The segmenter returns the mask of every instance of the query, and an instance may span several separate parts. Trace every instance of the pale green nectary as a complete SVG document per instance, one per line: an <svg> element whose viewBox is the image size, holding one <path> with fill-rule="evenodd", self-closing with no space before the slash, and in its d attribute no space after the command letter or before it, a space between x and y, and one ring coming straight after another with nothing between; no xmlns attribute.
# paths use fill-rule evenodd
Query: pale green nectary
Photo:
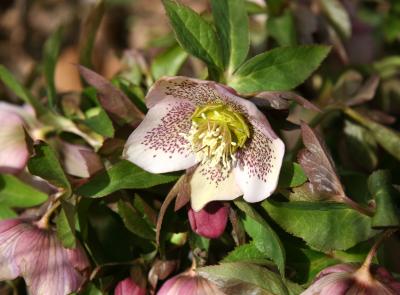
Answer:
<svg viewBox="0 0 400 295"><path fill-rule="evenodd" d="M162 173L195 168L190 180L191 202L193 210L198 211L211 201L231 200L242 195L247 202L258 202L270 196L276 187L284 153L284 144L273 131L267 119L253 103L237 95L234 90L215 82L179 77L166 77L157 81L146 96L146 103L149 109L145 118L130 136L124 148L123 157L151 173Z"/></svg>

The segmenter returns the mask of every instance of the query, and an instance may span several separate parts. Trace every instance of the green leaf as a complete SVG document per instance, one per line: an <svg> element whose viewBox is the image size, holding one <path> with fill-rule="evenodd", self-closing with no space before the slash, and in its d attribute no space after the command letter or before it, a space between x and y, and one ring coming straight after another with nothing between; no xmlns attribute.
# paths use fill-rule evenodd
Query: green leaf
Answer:
<svg viewBox="0 0 400 295"><path fill-rule="evenodd" d="M40 143L34 145L34 155L29 159L28 164L28 168L31 174L38 176L46 180L55 186L64 189L64 196L68 197L71 193L71 186L59 161L55 151L52 147L47 144L43 142L38 142Z"/></svg>
<svg viewBox="0 0 400 295"><path fill-rule="evenodd" d="M103 136L111 138L114 136L114 128L112 122L106 113L101 106L97 106L88 110L85 114L87 118L82 122L89 127L94 131Z"/></svg>
<svg viewBox="0 0 400 295"><path fill-rule="evenodd" d="M16 212L6 205L4 205L0 203L0 220L9 219L17 217L19 215Z"/></svg>
<svg viewBox="0 0 400 295"><path fill-rule="evenodd" d="M301 185L307 181L307 177L304 172L303 168L297 163L284 161L286 162L283 162L279 178L279 182L278 186L283 188L292 187L296 187Z"/></svg>
<svg viewBox="0 0 400 295"><path fill-rule="evenodd" d="M362 241L364 241L375 235L377 232L371 229L371 218L341 204L331 203L297 202L276 202L266 200L261 205L266 209L268 213L283 229L292 234L303 239L311 247L317 250L325 252L333 250L345 250L353 246Z"/></svg>
<svg viewBox="0 0 400 295"><path fill-rule="evenodd" d="M118 204L118 212L128 230L137 235L145 239L151 240L155 240L155 233L156 235L155 229L148 224L143 217L143 215L138 212L132 205L127 202L119 201Z"/></svg>
<svg viewBox="0 0 400 295"><path fill-rule="evenodd" d="M59 239L62 243L65 248L76 248L75 225L75 215L76 211L74 206L68 202L62 201L62 208L56 219L56 229L57 235Z"/></svg>
<svg viewBox="0 0 400 295"><path fill-rule="evenodd" d="M227 294L237 295L242 294L257 294L268 295L272 294L277 295L289 295L288 291L284 283L279 275L267 269L260 266L248 263L238 262L232 263L223 263L219 265L203 267L196 270L199 274L201 276L214 282L218 282L218 286Z"/></svg>
<svg viewBox="0 0 400 295"><path fill-rule="evenodd" d="M163 76L175 76L178 72L186 60L188 56L187 52L183 50L180 46L176 45L169 48L164 52L156 57L153 61L151 65L151 72L155 80L157 80Z"/></svg>
<svg viewBox="0 0 400 295"><path fill-rule="evenodd" d="M224 65L228 68L229 73L233 73L245 60L249 50L250 42L248 24L248 17L244 0L211 0L214 21L221 46Z"/></svg>
<svg viewBox="0 0 400 295"><path fill-rule="evenodd" d="M222 69L223 65L222 56L217 37L213 27L198 14L190 8L171 0L164 0L163 3L168 15L170 22L175 33L176 38L179 43L186 51L204 61L208 65L213 68Z"/></svg>
<svg viewBox="0 0 400 295"><path fill-rule="evenodd" d="M102 197L122 189L140 189L149 188L158 185L172 182L178 179L178 177L174 175L170 175L152 174L143 170L137 166L126 160L122 160L107 170L95 176L87 183L78 188L77 194L87 197Z"/></svg>
<svg viewBox="0 0 400 295"><path fill-rule="evenodd" d="M351 36L351 25L350 18L345 8L342 3L338 0L322 0L320 1L322 9L329 19L333 25L339 32L343 37L348 38Z"/></svg>
<svg viewBox="0 0 400 295"><path fill-rule="evenodd" d="M20 207L22 208L35 206L41 204L47 200L48 196L46 194L27 184L26 184L14 176L6 174L0 174L0 204L11 207Z"/></svg>
<svg viewBox="0 0 400 295"><path fill-rule="evenodd" d="M386 227L398 227L400 224L398 213L395 202L397 196L395 191L392 185L392 181L390 171L386 170L378 170L371 174L368 180L368 187L371 193L374 197L376 205L376 211L372 219L372 226L377 228Z"/></svg>
<svg viewBox="0 0 400 295"><path fill-rule="evenodd" d="M295 24L294 18L292 13L290 10L286 10L285 13L280 16L270 16L268 19L267 26L268 32L277 42L281 46L292 46L296 45L297 41L296 33Z"/></svg>
<svg viewBox="0 0 400 295"><path fill-rule="evenodd" d="M255 246L270 259L275 262L282 276L284 276L285 272L285 251L283 246L279 238L273 230L265 220L248 204L244 202L240 201L235 201L235 205L246 214L243 218L243 223L245 230L253 240Z"/></svg>
<svg viewBox="0 0 400 295"><path fill-rule="evenodd" d="M0 78L2 81L12 92L26 103L30 104L35 110L37 115L40 116L46 113L47 111L44 107L22 84L17 81L13 75L9 72L7 68L2 65L0 65Z"/></svg>
<svg viewBox="0 0 400 295"><path fill-rule="evenodd" d="M44 50L43 54L44 60L44 75L46 80L47 86L47 95L49 106L54 109L57 105L57 97L54 79L55 69L60 49L61 42L62 38L62 29L60 28L49 37L44 46Z"/></svg>
<svg viewBox="0 0 400 295"><path fill-rule="evenodd" d="M289 90L294 88L302 83L310 76L312 72L316 70L329 53L330 47L319 45L314 45L310 46L304 46L276 48L267 52L258 55L250 59L240 67L229 82L229 85L241 93L251 93L259 91L278 90Z"/></svg>
<svg viewBox="0 0 400 295"><path fill-rule="evenodd" d="M227 256L221 261L225 263L228 262L246 262L260 264L271 264L270 261L267 256L262 252L259 249L255 244L254 240L253 242L236 247L233 251L229 252Z"/></svg>
<svg viewBox="0 0 400 295"><path fill-rule="evenodd" d="M365 117L359 113L350 108L346 108L345 113L350 117L371 131L375 139L386 151L400 161L400 133L394 130L373 121Z"/></svg>
<svg viewBox="0 0 400 295"><path fill-rule="evenodd" d="M346 120L345 125L344 132L346 136L346 146L351 157L356 163L358 165L368 170L372 170L376 167L378 163L377 148L377 144L373 136L370 131L363 127L359 125Z"/></svg>

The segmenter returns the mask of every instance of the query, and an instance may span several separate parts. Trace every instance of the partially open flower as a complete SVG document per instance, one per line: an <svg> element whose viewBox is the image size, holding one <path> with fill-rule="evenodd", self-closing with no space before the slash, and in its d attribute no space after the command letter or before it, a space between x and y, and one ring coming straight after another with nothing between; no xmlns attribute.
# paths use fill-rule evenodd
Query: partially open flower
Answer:
<svg viewBox="0 0 400 295"><path fill-rule="evenodd" d="M197 212L211 201L222 200L231 200L242 195L247 202L257 202L269 197L276 188L284 151L284 144L273 131L265 116L258 110L254 104L236 95L234 90L214 82L178 77L170 77L159 80L150 90L147 96L147 105L150 109L143 121L128 139L124 152L124 157L151 173L162 173L186 169L196 166L190 182L192 208Z"/></svg>
<svg viewBox="0 0 400 295"><path fill-rule="evenodd" d="M0 222L0 280L11 280L20 276L24 278L29 290L29 294L34 295L55 295L53 294L65 295L79 290L85 281L85 275L89 267L89 263L83 249L79 245L74 249L64 249L57 238L56 233L49 229L41 228L28 220L18 219L5 220Z"/></svg>
<svg viewBox="0 0 400 295"><path fill-rule="evenodd" d="M138 285L137 283L132 280L132 278L128 277L118 283L114 291L114 295L144 295L146 294L146 290Z"/></svg>
<svg viewBox="0 0 400 295"><path fill-rule="evenodd" d="M361 268L359 264L341 264L323 269L309 288L301 294L304 295L313 295L317 294L330 295L350 295L354 294L373 295L396 295L400 294L400 283L394 280L394 279L386 269L381 266L372 266L371 271L365 268L364 264Z"/></svg>
<svg viewBox="0 0 400 295"><path fill-rule="evenodd" d="M0 173L8 173L17 174L23 170L27 162L29 155L29 151L25 140L24 121L16 114L0 107Z"/></svg>
<svg viewBox="0 0 400 295"><path fill-rule="evenodd" d="M208 280L197 275L193 269L173 277L165 282L161 288L156 295L176 295L180 294L191 295L224 295L225 293L220 290L215 284Z"/></svg>
<svg viewBox="0 0 400 295"><path fill-rule="evenodd" d="M229 212L229 208L221 202L216 201L207 204L204 208L197 212L196 212L191 208L189 208L188 213L189 220L192 230L201 236L208 238L217 238L222 235L225 229L227 223Z"/></svg>

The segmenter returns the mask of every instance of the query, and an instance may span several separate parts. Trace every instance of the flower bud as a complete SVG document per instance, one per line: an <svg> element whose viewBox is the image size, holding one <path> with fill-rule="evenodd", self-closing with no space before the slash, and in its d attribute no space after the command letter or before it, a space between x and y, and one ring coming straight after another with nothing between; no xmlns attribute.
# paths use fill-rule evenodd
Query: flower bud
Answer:
<svg viewBox="0 0 400 295"><path fill-rule="evenodd" d="M35 224L26 219L10 219L0 221L0 280L9 280L14 279L19 276L23 277L31 295L55 295L53 294L65 295L79 290L85 281L89 267L89 263L85 253L80 244L74 249L67 249L63 248L54 231L47 229L40 228Z"/></svg>
<svg viewBox="0 0 400 295"><path fill-rule="evenodd" d="M23 120L16 114L0 108L0 173L8 173L17 174L23 170L27 162L29 155L29 153L25 139L25 132L23 127L24 125Z"/></svg>
<svg viewBox="0 0 400 295"><path fill-rule="evenodd" d="M361 294L366 295L400 295L400 283L394 280L394 279L386 269L381 266L373 265L370 272L369 267L365 265L361 266L358 264L341 264L329 267L320 272L310 287L301 294L304 295L312 295L316 294L333 295Z"/></svg>
<svg viewBox="0 0 400 295"><path fill-rule="evenodd" d="M195 212L191 207L188 211L188 215L190 224L193 231L199 235L208 238L217 238L222 235L225 229L228 220L229 208L221 202L215 201L207 204L204 208L197 212Z"/></svg>
<svg viewBox="0 0 400 295"><path fill-rule="evenodd" d="M61 152L63 156L63 161L64 167L67 173L71 175L83 178L87 178L91 176L100 170L104 168L103 164L100 158L94 151L87 147L82 145L71 144L66 142L62 142L61 147Z"/></svg>
<svg viewBox="0 0 400 295"><path fill-rule="evenodd" d="M188 271L173 277L165 282L161 288L156 295L175 295L179 294L192 295L225 295L216 285L210 281L197 275L195 271L190 270Z"/></svg>
<svg viewBox="0 0 400 295"><path fill-rule="evenodd" d="M132 278L128 277L118 283L114 291L114 295L144 295L146 294L146 290L137 284Z"/></svg>

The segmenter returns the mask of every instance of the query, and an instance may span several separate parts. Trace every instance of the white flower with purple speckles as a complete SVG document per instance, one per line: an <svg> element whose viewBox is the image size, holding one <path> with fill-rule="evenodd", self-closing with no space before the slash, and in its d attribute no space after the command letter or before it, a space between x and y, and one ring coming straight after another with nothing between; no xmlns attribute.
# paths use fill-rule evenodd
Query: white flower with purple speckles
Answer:
<svg viewBox="0 0 400 295"><path fill-rule="evenodd" d="M123 154L125 158L151 173L163 173L186 169L197 166L190 181L192 208L197 211L203 208L207 203L217 200L232 200L242 195L247 202L258 202L270 196L276 187L284 153L284 144L275 134L265 116L258 110L254 104L236 95L233 90L215 82L192 79L184 77L166 77L156 82L147 95L146 100L149 111L143 121L128 139Z"/></svg>

